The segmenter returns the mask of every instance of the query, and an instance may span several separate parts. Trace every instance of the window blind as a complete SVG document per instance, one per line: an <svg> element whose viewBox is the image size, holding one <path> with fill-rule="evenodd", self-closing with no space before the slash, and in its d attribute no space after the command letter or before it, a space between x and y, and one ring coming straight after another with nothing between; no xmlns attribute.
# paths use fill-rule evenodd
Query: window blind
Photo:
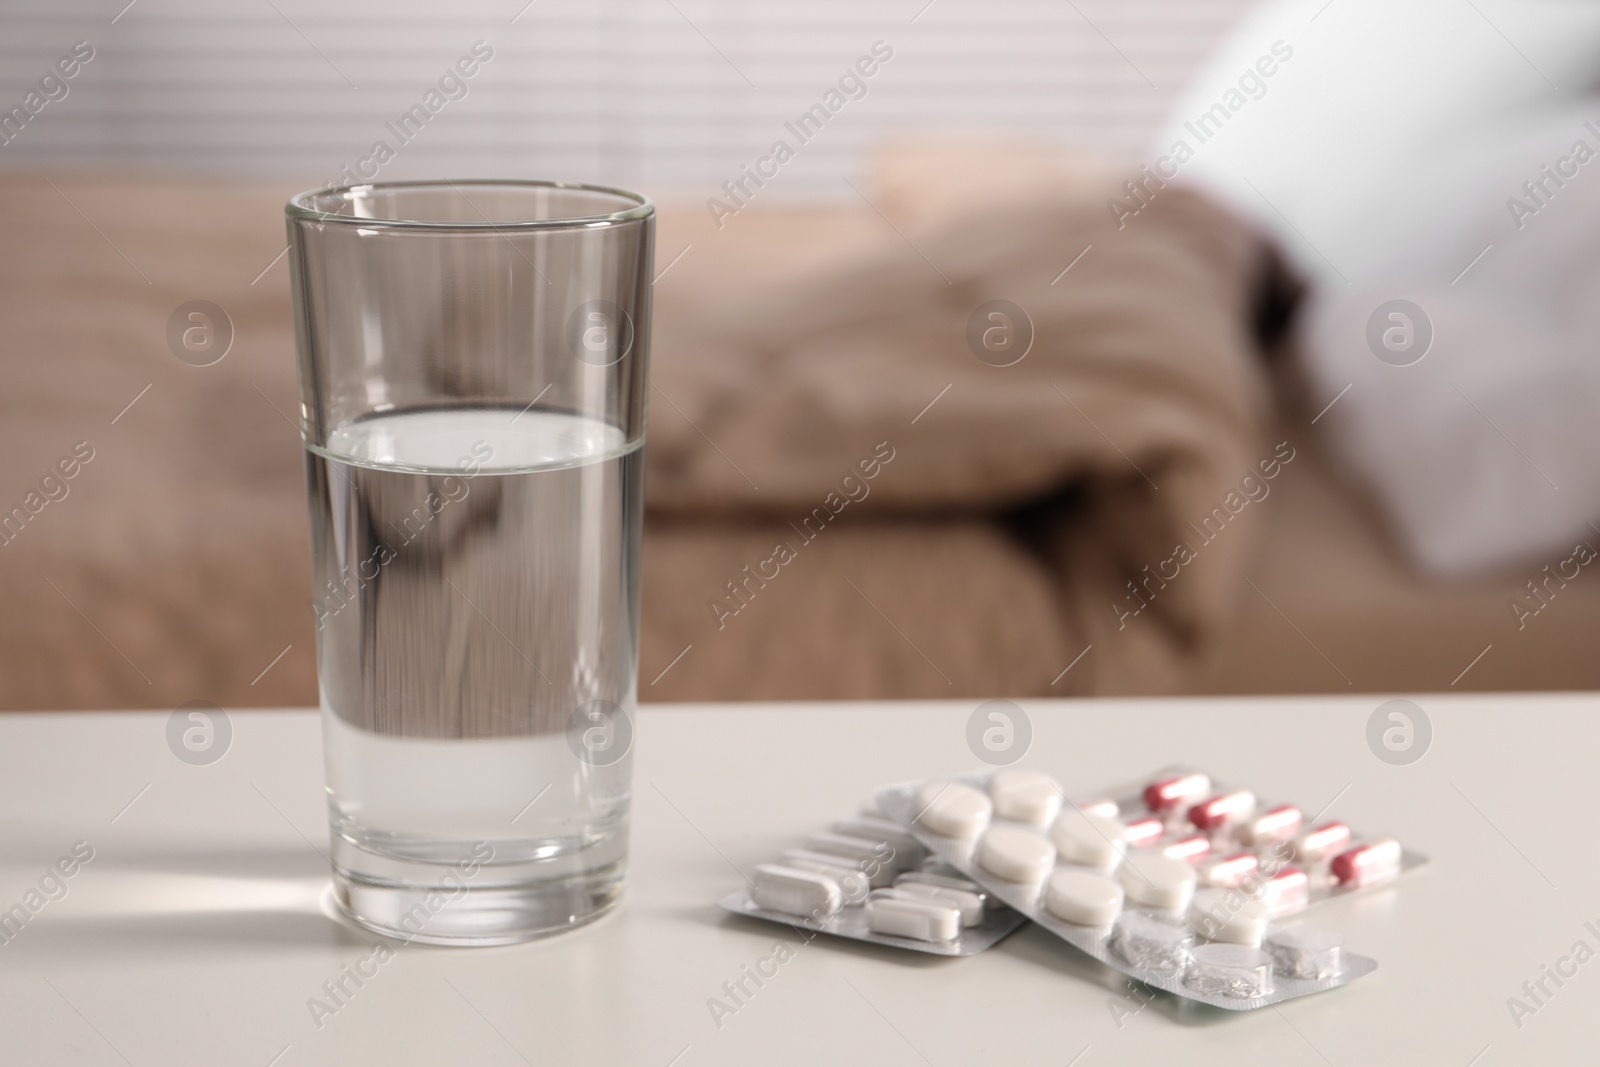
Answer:
<svg viewBox="0 0 1600 1067"><path fill-rule="evenodd" d="M0 111L20 106L78 41L88 41L95 55L0 148L0 166L134 166L291 177L313 185L361 162L382 141L393 155L377 167L389 179L427 174L580 177L667 192L709 195L785 136L785 125L823 101L875 46L892 50L864 85L783 168L782 182L793 194L839 192L866 150L889 135L937 131L1033 134L1077 150L1117 158L1139 156L1166 107L1249 0L988 0L812 0L804 5L774 0L483 0L306 3L301 0L134 0L12 0L0 16ZM442 100L424 121L390 131L397 118ZM457 63L491 50L468 78Z"/></svg>

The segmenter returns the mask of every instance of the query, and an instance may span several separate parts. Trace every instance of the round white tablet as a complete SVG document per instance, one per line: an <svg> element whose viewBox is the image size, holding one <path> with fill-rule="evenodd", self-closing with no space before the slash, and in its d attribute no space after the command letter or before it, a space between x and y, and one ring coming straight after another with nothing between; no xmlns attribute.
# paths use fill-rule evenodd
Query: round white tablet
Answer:
<svg viewBox="0 0 1600 1067"><path fill-rule="evenodd" d="M1066 922L1087 926L1104 926L1114 921L1122 907L1125 894L1121 886L1108 876L1093 871L1069 868L1056 871L1047 883L1043 905L1050 914Z"/></svg>
<svg viewBox="0 0 1600 1067"><path fill-rule="evenodd" d="M1041 880L1055 866L1056 850L1044 836L1030 830L1013 826L994 826L984 836L979 848L978 863L988 872L1008 882L1030 884Z"/></svg>
<svg viewBox="0 0 1600 1067"><path fill-rule="evenodd" d="M1188 914L1189 922L1199 934L1211 940L1253 946L1260 946L1270 917L1266 908L1260 901L1247 897L1239 890L1205 889L1195 892Z"/></svg>
<svg viewBox="0 0 1600 1067"><path fill-rule="evenodd" d="M1051 837L1062 858L1067 861L1088 866L1108 869L1116 865L1126 848L1127 827L1120 819L1087 813L1070 808L1061 812L1051 829Z"/></svg>
<svg viewBox="0 0 1600 1067"><path fill-rule="evenodd" d="M1154 852L1142 852L1129 853L1120 870L1120 880L1129 901L1147 907L1169 911L1183 911L1192 896L1196 881L1195 871L1188 863Z"/></svg>
<svg viewBox="0 0 1600 1067"><path fill-rule="evenodd" d="M946 837L969 840L976 838L988 825L993 809L992 803L987 795L969 786L954 782L929 782L918 791L916 813L914 821L933 833Z"/></svg>
<svg viewBox="0 0 1600 1067"><path fill-rule="evenodd" d="M989 780L988 790L998 816L1004 818L1039 826L1048 825L1060 809L1063 794L1056 782L1049 776L1038 772L1014 768L997 771Z"/></svg>

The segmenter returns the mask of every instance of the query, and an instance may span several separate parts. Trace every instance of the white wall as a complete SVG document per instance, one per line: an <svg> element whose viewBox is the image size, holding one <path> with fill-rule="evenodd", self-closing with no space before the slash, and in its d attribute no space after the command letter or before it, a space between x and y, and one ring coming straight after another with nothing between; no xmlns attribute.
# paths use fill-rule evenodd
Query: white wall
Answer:
<svg viewBox="0 0 1600 1067"><path fill-rule="evenodd" d="M383 124L411 105L478 39L495 50L463 99L451 102L381 172L382 177L483 174L572 177L706 196L786 133L781 125L811 105L877 39L892 45L895 56L781 174L789 193L836 193L864 149L890 133L931 129L1020 130L1112 157L1135 155L1154 131L1163 110L1249 0L933 0L873 0L537 0L518 15L526 0L389 1L207 0L116 0L7 0L0 14L0 110L9 110L75 41L89 40L96 56L0 153L0 166L141 165L292 177L314 185L365 155L377 138L398 144Z"/></svg>

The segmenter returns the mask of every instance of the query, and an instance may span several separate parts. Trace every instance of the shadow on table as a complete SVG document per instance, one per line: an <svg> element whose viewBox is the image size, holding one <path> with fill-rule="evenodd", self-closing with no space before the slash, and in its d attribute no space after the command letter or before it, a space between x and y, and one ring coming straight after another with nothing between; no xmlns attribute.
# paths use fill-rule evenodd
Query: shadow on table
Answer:
<svg viewBox="0 0 1600 1067"><path fill-rule="evenodd" d="M340 914L334 903L328 861L308 847L291 846L193 851L173 848L145 850L132 860L102 851L76 875L76 886L59 902L50 902L6 943L6 949L45 955L53 964L71 956L102 957L112 945L121 952L168 955L188 949L208 953L235 948L245 951L271 947L324 949L334 953L370 949L381 941L396 949L412 947L429 952L469 952L479 956L590 935L609 925L617 912L557 938L520 945L459 947L431 945L365 930ZM83 878L93 871L108 879L110 887L83 893Z"/></svg>
<svg viewBox="0 0 1600 1067"><path fill-rule="evenodd" d="M280 845L196 850L140 845L137 858L125 858L110 850L101 850L91 867L160 874L294 881L320 877L326 882L330 865L326 857L307 844L286 844Z"/></svg>
<svg viewBox="0 0 1600 1067"><path fill-rule="evenodd" d="M123 950L165 954L185 949L254 948L265 946L308 946L341 949L368 945L375 939L335 918L328 900L329 872L327 861L310 848L285 846L242 849L153 849L130 860L104 847L66 883L67 895L40 908L7 944L8 951L42 951L57 959L65 955L101 956L113 945Z"/></svg>
<svg viewBox="0 0 1600 1067"><path fill-rule="evenodd" d="M39 916L36 929L27 929L9 945L34 950L48 957L53 965L74 958L104 958L114 945L118 952L171 956L189 949L210 954L219 949L257 949L263 946L309 946L340 950L370 947L376 936L363 940L357 931L318 911L244 909L230 912L187 912L176 910L161 914L103 914L84 918L67 914Z"/></svg>

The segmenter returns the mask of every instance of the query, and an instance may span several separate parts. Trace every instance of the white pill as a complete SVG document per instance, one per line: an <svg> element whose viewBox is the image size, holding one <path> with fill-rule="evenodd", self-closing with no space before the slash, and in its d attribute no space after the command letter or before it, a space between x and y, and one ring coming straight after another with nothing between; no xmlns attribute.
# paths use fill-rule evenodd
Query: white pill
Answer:
<svg viewBox="0 0 1600 1067"><path fill-rule="evenodd" d="M1190 923L1200 935L1211 940L1253 946L1260 946L1269 920L1268 909L1260 901L1246 896L1238 890L1216 889L1205 889L1195 892L1188 914Z"/></svg>
<svg viewBox="0 0 1600 1067"><path fill-rule="evenodd" d="M822 832L813 835L806 840L806 847L814 851L832 854L863 863L869 862L892 863L896 851L886 843L835 832Z"/></svg>
<svg viewBox="0 0 1600 1067"><path fill-rule="evenodd" d="M1196 883L1195 871L1189 863L1154 852L1135 852L1127 856L1120 870L1120 880L1129 901L1151 908L1182 912L1188 905Z"/></svg>
<svg viewBox="0 0 1600 1067"><path fill-rule="evenodd" d="M778 865L822 874L833 879L840 886L845 906L863 903L867 898L871 889L870 881L862 870L848 865L848 861L838 857L829 857L818 854L813 855L805 850L788 850L780 856Z"/></svg>
<svg viewBox="0 0 1600 1067"><path fill-rule="evenodd" d="M1070 808L1061 812L1051 829L1051 837L1063 860L1087 866L1108 869L1116 865L1127 847L1127 828L1120 819L1086 813Z"/></svg>
<svg viewBox="0 0 1600 1067"><path fill-rule="evenodd" d="M867 900L866 909L869 929L878 933L931 942L941 942L955 939L962 927L962 916L958 909L929 901L881 895Z"/></svg>
<svg viewBox="0 0 1600 1067"><path fill-rule="evenodd" d="M1050 777L1040 772L1011 768L996 772L990 779L988 789L996 814L1000 817L1039 826L1048 825L1054 818L1061 807L1062 793L1056 782Z"/></svg>
<svg viewBox="0 0 1600 1067"><path fill-rule="evenodd" d="M895 873L882 865L873 867L869 876L866 864L843 856L806 849L789 849L781 852L778 861L780 865L810 869L826 866L844 868L858 873L867 878L873 888L890 884Z"/></svg>
<svg viewBox="0 0 1600 1067"><path fill-rule="evenodd" d="M953 868L925 869L910 871L899 876L895 881L896 885L911 882L934 885L976 893L982 893L981 886L962 875Z"/></svg>
<svg viewBox="0 0 1600 1067"><path fill-rule="evenodd" d="M907 829L887 819L865 816L837 821L832 828L833 832L854 838L884 843L890 846L898 856L909 857L920 854L920 847Z"/></svg>
<svg viewBox="0 0 1600 1067"><path fill-rule="evenodd" d="M929 782L918 791L916 821L933 834L963 840L972 840L981 834L988 824L994 807L988 796L969 786L953 782Z"/></svg>
<svg viewBox="0 0 1600 1067"><path fill-rule="evenodd" d="M775 865L765 864L756 866L751 898L761 908L797 915L823 916L835 914L843 907L843 893L837 882L822 873Z"/></svg>
<svg viewBox="0 0 1600 1067"><path fill-rule="evenodd" d="M1049 913L1066 922L1087 926L1103 926L1113 922L1121 910L1125 895L1121 886L1108 876L1089 870L1067 868L1059 870L1051 875L1046 887L1044 905Z"/></svg>
<svg viewBox="0 0 1600 1067"><path fill-rule="evenodd" d="M980 925L984 919L985 899L982 894L919 882L900 880L893 887L879 892L893 894L908 899L920 899L957 909L961 916L963 926L968 927Z"/></svg>
<svg viewBox="0 0 1600 1067"><path fill-rule="evenodd" d="M1020 827L1003 825L990 828L983 838L978 851L978 863L988 872L1006 881L1021 884L1031 884L1040 880L1055 866L1056 849L1043 835Z"/></svg>
<svg viewBox="0 0 1600 1067"><path fill-rule="evenodd" d="M896 852L889 844L831 832L815 833L806 840L808 850L834 855L860 865L867 874L875 887L886 884L907 865L906 856Z"/></svg>

